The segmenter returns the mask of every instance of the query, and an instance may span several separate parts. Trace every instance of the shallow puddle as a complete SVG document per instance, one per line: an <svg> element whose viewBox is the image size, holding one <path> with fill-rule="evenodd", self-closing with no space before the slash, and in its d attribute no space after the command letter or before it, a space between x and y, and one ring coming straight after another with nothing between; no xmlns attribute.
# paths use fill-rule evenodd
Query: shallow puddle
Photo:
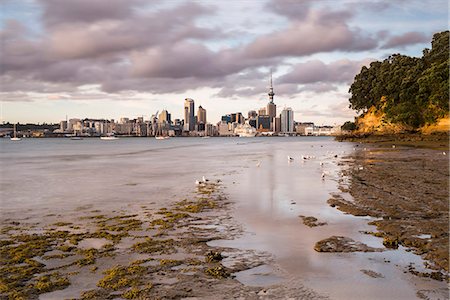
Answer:
<svg viewBox="0 0 450 300"><path fill-rule="evenodd" d="M261 287L268 286L280 283L284 280L282 277L275 275L272 267L268 265L263 265L257 267L239 272L233 274L238 281L246 285L251 286L257 286Z"/></svg>

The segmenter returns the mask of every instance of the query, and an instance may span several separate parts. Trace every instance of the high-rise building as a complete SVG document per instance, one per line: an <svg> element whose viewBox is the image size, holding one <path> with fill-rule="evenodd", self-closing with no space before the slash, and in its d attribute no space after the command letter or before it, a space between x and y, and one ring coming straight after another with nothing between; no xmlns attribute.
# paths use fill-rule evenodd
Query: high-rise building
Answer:
<svg viewBox="0 0 450 300"><path fill-rule="evenodd" d="M261 115L257 117L256 122L256 127L259 132L269 131L270 129L270 117L266 115Z"/></svg>
<svg viewBox="0 0 450 300"><path fill-rule="evenodd" d="M68 122L66 121L61 121L60 124L60 130L64 132L65 131L66 131L68 126Z"/></svg>
<svg viewBox="0 0 450 300"><path fill-rule="evenodd" d="M187 98L185 99L184 108L184 131L193 131L195 128L194 107L194 100L189 98Z"/></svg>
<svg viewBox="0 0 450 300"><path fill-rule="evenodd" d="M249 119L254 118L258 117L257 116L257 112L254 110L250 110L248 113L248 117Z"/></svg>
<svg viewBox="0 0 450 300"><path fill-rule="evenodd" d="M282 133L293 133L294 131L294 113L291 108L285 108L281 113L281 128L280 128Z"/></svg>
<svg viewBox="0 0 450 300"><path fill-rule="evenodd" d="M273 126L273 130L275 133L279 133L281 130L281 121L280 117L275 117L274 120Z"/></svg>
<svg viewBox="0 0 450 300"><path fill-rule="evenodd" d="M207 123L206 118L206 110L200 106L199 107L197 113L197 124L205 124Z"/></svg>
<svg viewBox="0 0 450 300"><path fill-rule="evenodd" d="M170 124L171 122L171 114L166 110L162 110L158 117L158 121L159 123L163 123Z"/></svg>
<svg viewBox="0 0 450 300"><path fill-rule="evenodd" d="M258 116L263 116L267 115L266 113L266 109L264 106L262 109L261 107L258 111Z"/></svg>
<svg viewBox="0 0 450 300"><path fill-rule="evenodd" d="M237 112L239 113L232 113L231 116L231 122L234 122L242 124L244 123L244 118L242 114L243 113Z"/></svg>

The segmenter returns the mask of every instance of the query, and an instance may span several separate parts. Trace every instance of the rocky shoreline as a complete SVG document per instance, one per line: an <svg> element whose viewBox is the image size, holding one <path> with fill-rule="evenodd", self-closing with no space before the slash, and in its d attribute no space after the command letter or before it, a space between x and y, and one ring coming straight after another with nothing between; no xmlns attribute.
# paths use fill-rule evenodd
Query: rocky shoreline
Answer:
<svg viewBox="0 0 450 300"><path fill-rule="evenodd" d="M297 283L272 285L268 287L246 286L234 278L239 272L263 266L271 261L270 254L247 250L208 246L209 241L233 238L241 233L241 227L234 222L230 214L231 202L226 198L221 181L217 180L199 184L192 196L156 210L143 205L141 213L120 212L110 215L99 210L92 210L90 206L78 208L80 217L75 220L65 219L64 215L50 214L41 218L42 222L33 222L26 218L22 220L3 220L1 236L0 299L76 299L80 300L95 299L167 299L193 298L210 299L267 299L300 296L306 299L326 299Z"/></svg>
<svg viewBox="0 0 450 300"><path fill-rule="evenodd" d="M355 145L355 150L353 154L344 158L342 162L344 169L340 183L341 191L350 193L353 200L346 200L337 193L327 202L332 206L344 212L357 216L370 216L377 219L369 224L376 226L377 232L365 232L381 238L386 248L396 248L403 246L424 258L429 272L419 272L410 268L410 273L439 280L448 280L449 250L449 212L448 203L449 195L448 142L443 135L422 137L420 141L415 140L418 136L411 136L405 137L399 142L398 136L393 137L369 136L367 138L350 140L362 142Z"/></svg>
<svg viewBox="0 0 450 300"><path fill-rule="evenodd" d="M257 259L236 262L234 267L224 267L221 262L226 249L208 247L207 242L215 239L228 238L240 231L228 219L227 209L230 204L223 193L219 182L200 184L193 198L180 201L169 207L153 212L143 207L144 215L122 213L111 216L104 215L101 211L87 211L80 207L80 214L84 215L76 223L63 221L47 225L8 220L3 225L2 235L0 299L66 298L70 295L79 294L75 299L111 299L119 297L127 299L173 299L177 298L208 295L213 290L223 297L232 297L237 288L240 292L247 290L240 283L231 278L231 274L263 263ZM95 288L86 290L83 286L76 286L79 281L76 277L87 272L96 279ZM223 231L218 230L217 222L228 227ZM73 290L68 294L64 293L64 289Z"/></svg>
<svg viewBox="0 0 450 300"><path fill-rule="evenodd" d="M406 133L388 134L353 133L350 133L336 136L336 141L342 141L373 144L373 143L390 146L394 144L398 146L404 146L416 148L427 148L445 151L449 149L449 132L437 132L429 134L413 133Z"/></svg>

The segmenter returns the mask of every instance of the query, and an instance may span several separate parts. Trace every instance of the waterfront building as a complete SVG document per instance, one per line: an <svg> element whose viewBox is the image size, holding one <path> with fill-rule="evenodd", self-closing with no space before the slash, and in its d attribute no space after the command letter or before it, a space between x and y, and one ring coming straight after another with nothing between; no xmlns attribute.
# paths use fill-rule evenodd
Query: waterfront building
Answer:
<svg viewBox="0 0 450 300"><path fill-rule="evenodd" d="M221 118L221 122L230 123L231 123L231 115L229 114L225 115L224 114Z"/></svg>
<svg viewBox="0 0 450 300"><path fill-rule="evenodd" d="M232 124L234 122L241 124L245 123L244 122L244 118L242 114L243 113L237 112L239 113L233 113L229 116L231 116L231 120Z"/></svg>
<svg viewBox="0 0 450 300"><path fill-rule="evenodd" d="M259 115L257 118L256 123L256 127L259 133L260 132L266 132L270 131L270 126L271 122L270 121L270 117L267 115Z"/></svg>
<svg viewBox="0 0 450 300"><path fill-rule="evenodd" d="M129 118L123 117L122 116L119 120L119 124L125 124L129 123Z"/></svg>
<svg viewBox="0 0 450 300"><path fill-rule="evenodd" d="M205 124L207 123L206 116L206 110L200 105L197 112L197 124Z"/></svg>
<svg viewBox="0 0 450 300"><path fill-rule="evenodd" d="M274 119L273 126L273 130L275 133L279 133L281 130L281 118L279 117L275 117Z"/></svg>
<svg viewBox="0 0 450 300"><path fill-rule="evenodd" d="M230 129L229 124L231 125L231 123L226 123L228 122L222 121L218 123L218 132L220 136L230 136L234 134L235 133L231 130Z"/></svg>
<svg viewBox="0 0 450 300"><path fill-rule="evenodd" d="M72 132L75 130L80 130L81 128L81 120L77 118L72 118L74 119L69 119L67 126L67 131Z"/></svg>
<svg viewBox="0 0 450 300"><path fill-rule="evenodd" d="M195 128L194 106L194 100L189 98L185 98L184 109L184 131L193 131Z"/></svg>
<svg viewBox="0 0 450 300"><path fill-rule="evenodd" d="M291 134L289 133L294 133L294 113L292 109L290 108L285 108L281 113L281 133L286 133Z"/></svg>
<svg viewBox="0 0 450 300"><path fill-rule="evenodd" d="M216 135L216 129L214 125L213 124L207 123L205 129L205 136L212 136Z"/></svg>
<svg viewBox="0 0 450 300"><path fill-rule="evenodd" d="M300 135L308 135L309 132L311 136L313 131L314 125L314 123L310 122L300 122L296 124L295 129L296 133ZM306 128L309 128L308 132L307 132Z"/></svg>
<svg viewBox="0 0 450 300"><path fill-rule="evenodd" d="M68 126L68 122L66 121L61 121L60 124L60 130L61 132L65 132L66 131Z"/></svg>
<svg viewBox="0 0 450 300"><path fill-rule="evenodd" d="M248 120L249 125L255 128L257 128L257 117L255 117Z"/></svg>

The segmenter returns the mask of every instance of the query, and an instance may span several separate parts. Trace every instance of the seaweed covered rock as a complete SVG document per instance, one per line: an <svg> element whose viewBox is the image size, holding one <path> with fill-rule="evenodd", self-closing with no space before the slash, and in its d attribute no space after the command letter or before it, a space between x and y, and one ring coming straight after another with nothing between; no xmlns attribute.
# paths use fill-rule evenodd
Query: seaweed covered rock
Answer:
<svg viewBox="0 0 450 300"><path fill-rule="evenodd" d="M350 238L341 236L334 236L320 241L315 244L314 249L319 252L378 252L383 251L382 249L370 247L360 242L357 242Z"/></svg>

